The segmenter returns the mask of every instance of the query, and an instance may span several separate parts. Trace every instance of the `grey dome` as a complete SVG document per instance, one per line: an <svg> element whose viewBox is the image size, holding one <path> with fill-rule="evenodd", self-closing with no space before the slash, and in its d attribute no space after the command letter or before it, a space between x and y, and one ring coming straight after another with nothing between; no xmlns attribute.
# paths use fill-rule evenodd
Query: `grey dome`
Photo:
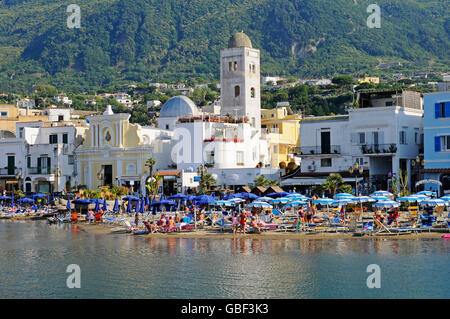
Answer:
<svg viewBox="0 0 450 319"><path fill-rule="evenodd" d="M199 112L195 104L192 100L185 96L177 96L169 99L163 106L160 111L160 117L181 117L198 116Z"/></svg>
<svg viewBox="0 0 450 319"><path fill-rule="evenodd" d="M252 44L250 38L242 31L234 34L230 39L228 44L228 48L246 47L251 48L252 48Z"/></svg>

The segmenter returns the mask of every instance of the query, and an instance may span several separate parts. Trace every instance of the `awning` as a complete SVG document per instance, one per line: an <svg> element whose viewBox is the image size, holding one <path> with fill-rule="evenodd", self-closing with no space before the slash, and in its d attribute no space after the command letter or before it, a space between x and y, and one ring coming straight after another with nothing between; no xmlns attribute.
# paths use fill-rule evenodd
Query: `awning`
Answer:
<svg viewBox="0 0 450 319"><path fill-rule="evenodd" d="M320 185L327 180L325 179L327 178L290 178L285 180L281 181L281 186L291 186L302 185L306 186L313 185ZM343 178L344 182L350 183L354 183L355 182L355 178ZM363 181L363 178L359 177L361 178L356 178L356 181L359 182Z"/></svg>

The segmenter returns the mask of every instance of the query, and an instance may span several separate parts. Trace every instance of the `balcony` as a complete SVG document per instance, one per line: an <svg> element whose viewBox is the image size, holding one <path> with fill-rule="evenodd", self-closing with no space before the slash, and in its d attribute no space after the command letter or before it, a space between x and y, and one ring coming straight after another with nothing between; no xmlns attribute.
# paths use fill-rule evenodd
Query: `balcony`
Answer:
<svg viewBox="0 0 450 319"><path fill-rule="evenodd" d="M307 146L299 148L295 148L295 153L300 153L301 156L305 156L326 155L340 155L341 153L341 146L339 145L332 145L330 146Z"/></svg>
<svg viewBox="0 0 450 319"><path fill-rule="evenodd" d="M5 168L0 168L0 176L14 176L18 173L18 169L13 167L11 168L7 168L7 167Z"/></svg>
<svg viewBox="0 0 450 319"><path fill-rule="evenodd" d="M361 150L363 154L370 155L389 155L394 154L397 152L397 148L396 144L365 144L361 145Z"/></svg>
<svg viewBox="0 0 450 319"><path fill-rule="evenodd" d="M27 168L27 173L31 175L43 175L54 174L55 168L53 167L31 167Z"/></svg>

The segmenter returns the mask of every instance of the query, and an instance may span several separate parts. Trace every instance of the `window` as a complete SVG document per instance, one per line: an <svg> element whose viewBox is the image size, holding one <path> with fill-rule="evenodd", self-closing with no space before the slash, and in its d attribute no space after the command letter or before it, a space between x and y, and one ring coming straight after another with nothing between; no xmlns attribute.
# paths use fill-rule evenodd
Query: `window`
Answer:
<svg viewBox="0 0 450 319"><path fill-rule="evenodd" d="M235 97L238 97L240 94L240 86L235 86L234 90L235 92Z"/></svg>
<svg viewBox="0 0 450 319"><path fill-rule="evenodd" d="M399 140L400 144L404 144L404 145L408 144L406 142L406 131L400 131L399 134L400 132Z"/></svg>
<svg viewBox="0 0 450 319"><path fill-rule="evenodd" d="M359 137L358 139L359 143L359 144L363 144L367 143L365 141L365 134L363 131L362 133L358 133Z"/></svg>
<svg viewBox="0 0 450 319"><path fill-rule="evenodd" d="M165 127L167 131L168 129L169 131L169 125L167 123Z"/></svg>
<svg viewBox="0 0 450 319"><path fill-rule="evenodd" d="M450 117L450 101L445 101L447 102L441 102L435 103L435 118L446 118Z"/></svg>
<svg viewBox="0 0 450 319"><path fill-rule="evenodd" d="M23 136L24 128L22 127L20 128L19 129L19 138L23 138Z"/></svg>
<svg viewBox="0 0 450 319"><path fill-rule="evenodd" d="M416 145L419 145L420 143L420 138L419 129L415 128L414 131L415 129L414 136L414 141Z"/></svg>
<svg viewBox="0 0 450 319"><path fill-rule="evenodd" d="M64 121L64 116L62 115L58 115L58 121Z"/></svg>
<svg viewBox="0 0 450 319"><path fill-rule="evenodd" d="M1 112L0 115L2 117L7 117L8 113L6 112Z"/></svg>
<svg viewBox="0 0 450 319"><path fill-rule="evenodd" d="M385 106L388 107L389 106L393 106L393 102L391 101L387 101L386 103L385 101Z"/></svg>
<svg viewBox="0 0 450 319"><path fill-rule="evenodd" d="M440 147L439 151L450 151L450 136L441 136L440 139Z"/></svg>
<svg viewBox="0 0 450 319"><path fill-rule="evenodd" d="M233 71L232 70L232 64L234 63L230 62L229 63L229 72Z"/></svg>
<svg viewBox="0 0 450 319"><path fill-rule="evenodd" d="M51 134L53 135L49 135L49 144L57 144L58 142L58 138L57 134Z"/></svg>
<svg viewBox="0 0 450 319"><path fill-rule="evenodd" d="M373 132L373 144L378 145L379 143L379 133L377 132Z"/></svg>
<svg viewBox="0 0 450 319"><path fill-rule="evenodd" d="M330 158L324 158L322 159L321 160L321 167L331 167L332 165L332 159Z"/></svg>
<svg viewBox="0 0 450 319"><path fill-rule="evenodd" d="M364 164L364 158L362 157L358 157L360 158L356 158L356 164L357 162L359 166L363 166Z"/></svg>
<svg viewBox="0 0 450 319"><path fill-rule="evenodd" d="M440 103L441 113L441 117L446 118L444 117L450 116L450 114L446 114L445 109L445 103L441 102L443 103Z"/></svg>
<svg viewBox="0 0 450 319"><path fill-rule="evenodd" d="M73 165L74 163L74 155L68 155L68 165Z"/></svg>
<svg viewBox="0 0 450 319"><path fill-rule="evenodd" d="M255 98L255 88L251 88L250 92L251 94L251 98Z"/></svg>
<svg viewBox="0 0 450 319"><path fill-rule="evenodd" d="M69 134L65 133L63 135L63 142L64 144L68 144L68 135Z"/></svg>
<svg viewBox="0 0 450 319"><path fill-rule="evenodd" d="M31 158L29 155L27 158L27 168L31 168Z"/></svg>
<svg viewBox="0 0 450 319"><path fill-rule="evenodd" d="M239 165L244 165L244 152L242 151L237 151L236 154L236 164Z"/></svg>
<svg viewBox="0 0 450 319"><path fill-rule="evenodd" d="M233 66L233 70L236 71L237 71L238 66L237 61L234 61Z"/></svg>

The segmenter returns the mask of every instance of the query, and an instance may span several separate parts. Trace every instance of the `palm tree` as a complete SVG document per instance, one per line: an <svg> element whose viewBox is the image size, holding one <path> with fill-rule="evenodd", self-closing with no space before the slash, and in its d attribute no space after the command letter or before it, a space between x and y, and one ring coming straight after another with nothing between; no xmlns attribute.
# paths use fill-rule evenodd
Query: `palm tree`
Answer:
<svg viewBox="0 0 450 319"><path fill-rule="evenodd" d="M202 175L199 183L201 192L208 192L211 186L216 184L217 182L215 178L209 173L207 173Z"/></svg>
<svg viewBox="0 0 450 319"><path fill-rule="evenodd" d="M268 179L263 175L262 175L255 178L254 181L255 186L278 186L278 181L274 180L270 180Z"/></svg>
<svg viewBox="0 0 450 319"><path fill-rule="evenodd" d="M154 168L156 164L156 160L152 157L145 162L145 167L146 165L149 169L150 175L149 173L150 178L146 185L145 185L150 195L150 203L152 203L154 198L157 194L159 186L162 180L162 177L157 175L153 173Z"/></svg>
<svg viewBox="0 0 450 319"><path fill-rule="evenodd" d="M330 174L325 182L322 184L323 188L327 190L331 195L332 192L333 196L334 196L339 185L345 182L340 174Z"/></svg>

